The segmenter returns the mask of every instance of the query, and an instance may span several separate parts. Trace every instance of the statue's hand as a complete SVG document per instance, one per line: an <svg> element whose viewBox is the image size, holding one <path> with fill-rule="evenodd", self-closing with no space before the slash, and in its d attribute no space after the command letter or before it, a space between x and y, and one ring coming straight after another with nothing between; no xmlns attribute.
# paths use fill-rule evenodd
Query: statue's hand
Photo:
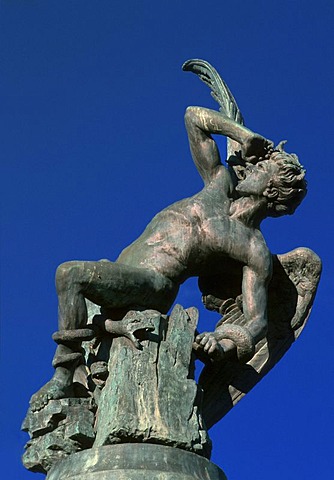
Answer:
<svg viewBox="0 0 334 480"><path fill-rule="evenodd" d="M236 346L234 342L226 338L223 338L220 332L215 331L213 332L204 332L196 336L193 345L193 349L198 352L203 352L210 358L215 361L227 360L229 358L235 356L236 352Z"/></svg>
<svg viewBox="0 0 334 480"><path fill-rule="evenodd" d="M223 348L219 342L215 333L216 332L203 332L195 337L194 346L194 350L199 350L204 352L211 358L215 360L221 360L225 357L225 352Z"/></svg>
<svg viewBox="0 0 334 480"><path fill-rule="evenodd" d="M144 317L142 319L139 312L134 312L130 311L122 320L115 321L108 319L105 322L105 330L110 333L116 336L123 336L129 339L134 345L138 349L142 349L142 346L139 341L135 334L140 331L144 331L146 332L153 331L155 327L149 319Z"/></svg>
<svg viewBox="0 0 334 480"><path fill-rule="evenodd" d="M253 164L268 158L273 150L274 144L273 142L265 138L258 134L253 135L248 137L242 146L241 150L243 159L247 162L253 163Z"/></svg>

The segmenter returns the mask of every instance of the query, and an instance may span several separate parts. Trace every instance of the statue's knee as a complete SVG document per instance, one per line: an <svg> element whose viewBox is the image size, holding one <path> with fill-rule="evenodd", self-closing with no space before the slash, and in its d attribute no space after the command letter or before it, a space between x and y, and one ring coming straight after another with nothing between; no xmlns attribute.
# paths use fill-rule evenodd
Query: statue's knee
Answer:
<svg viewBox="0 0 334 480"><path fill-rule="evenodd" d="M156 275L154 281L155 293L158 298L162 297L162 301L165 301L168 306L167 309L169 309L177 294L179 286L166 277L161 275Z"/></svg>
<svg viewBox="0 0 334 480"><path fill-rule="evenodd" d="M76 283L76 274L78 267L78 262L73 261L69 261L59 265L56 271L56 286L58 293L64 289L68 289L69 285Z"/></svg>

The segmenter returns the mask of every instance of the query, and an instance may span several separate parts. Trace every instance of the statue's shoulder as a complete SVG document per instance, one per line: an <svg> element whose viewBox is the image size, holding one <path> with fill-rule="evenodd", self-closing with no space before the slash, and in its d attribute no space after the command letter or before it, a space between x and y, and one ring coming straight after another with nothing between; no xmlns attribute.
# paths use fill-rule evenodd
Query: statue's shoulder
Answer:
<svg viewBox="0 0 334 480"><path fill-rule="evenodd" d="M226 194L230 196L233 192L235 186L232 177L228 168L226 168L222 163L215 168L214 174L213 174L211 183L219 189L219 193L224 194Z"/></svg>

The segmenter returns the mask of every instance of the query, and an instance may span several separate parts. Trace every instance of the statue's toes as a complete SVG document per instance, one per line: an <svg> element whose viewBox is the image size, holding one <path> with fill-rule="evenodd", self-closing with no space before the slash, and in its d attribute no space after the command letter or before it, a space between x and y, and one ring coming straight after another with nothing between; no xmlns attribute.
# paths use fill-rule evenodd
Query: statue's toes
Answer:
<svg viewBox="0 0 334 480"><path fill-rule="evenodd" d="M53 388L55 387L52 382L48 382L45 386L41 388L38 392L31 397L30 403L30 407L32 411L38 411L45 407L51 399L56 398L57 396L57 389Z"/></svg>
<svg viewBox="0 0 334 480"><path fill-rule="evenodd" d="M41 410L44 406L46 406L49 400L48 396L46 393L42 394L42 392L38 393L33 396L30 401L30 407L32 411L37 411Z"/></svg>
<svg viewBox="0 0 334 480"><path fill-rule="evenodd" d="M43 404L43 400L42 402L39 396L36 396L38 397L33 396L30 401L30 407L33 412L36 411L38 411L42 408Z"/></svg>
<svg viewBox="0 0 334 480"><path fill-rule="evenodd" d="M30 403L30 407L31 411L38 411L42 409L52 400L57 400L62 398L73 397L74 393L73 384L67 385L52 378L48 383L41 388L38 392L31 397Z"/></svg>

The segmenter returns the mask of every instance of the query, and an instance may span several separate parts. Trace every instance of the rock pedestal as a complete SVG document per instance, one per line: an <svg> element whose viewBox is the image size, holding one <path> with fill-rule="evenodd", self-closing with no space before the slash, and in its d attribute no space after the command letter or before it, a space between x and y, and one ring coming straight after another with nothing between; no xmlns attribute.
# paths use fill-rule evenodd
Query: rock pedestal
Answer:
<svg viewBox="0 0 334 480"><path fill-rule="evenodd" d="M150 325L149 331L137 331L141 341L137 346L126 337L103 337L98 352L88 358L86 368L90 368L91 376L104 364L103 381L95 391L85 391L89 398L74 398L51 400L40 412L29 411L22 427L30 433L31 439L27 444L23 460L26 467L33 471L48 473L47 480L130 480L191 480L221 480L226 478L221 470L209 461L211 450L211 443L202 418L202 390L194 380L195 359L192 351L199 313L193 308L185 310L178 304L168 317L153 310L138 312L132 311L127 314L136 325Z"/></svg>
<svg viewBox="0 0 334 480"><path fill-rule="evenodd" d="M168 318L154 311L139 312L146 316L155 329L141 343L143 349L139 350L125 337L114 338L111 348L108 368L109 376L98 403L95 447L126 442L136 442L155 443L178 447L210 458L211 443L201 417L202 391L193 378L194 364L192 349L198 318L197 309L184 310L181 306L176 306Z"/></svg>

